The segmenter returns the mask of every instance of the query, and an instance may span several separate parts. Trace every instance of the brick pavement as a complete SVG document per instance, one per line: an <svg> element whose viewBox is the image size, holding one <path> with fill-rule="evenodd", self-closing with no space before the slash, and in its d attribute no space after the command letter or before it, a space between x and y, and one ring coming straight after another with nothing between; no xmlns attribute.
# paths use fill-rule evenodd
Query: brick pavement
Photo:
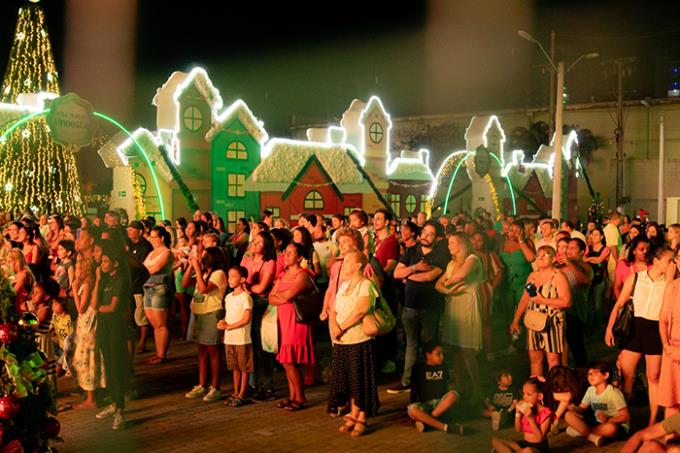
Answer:
<svg viewBox="0 0 680 453"><path fill-rule="evenodd" d="M139 396L128 404L127 412L127 429L118 433L111 430L111 420L95 420L95 410L66 410L59 415L64 443L54 445L61 452L157 452L162 451L185 452L249 451L266 450L274 452L299 451L330 452L336 453L383 450L418 452L467 452L490 451L491 430L489 421L476 418L464 421L468 433L464 436L434 432L418 433L405 414L406 395L390 395L385 392L386 384L380 386L381 411L379 416L369 421L369 430L365 436L356 439L336 432L341 422L325 414L327 386L318 386L308 389L309 408L293 414L276 408L272 402L255 403L239 408L229 408L220 403L205 403L199 400L186 400L183 395L195 383L196 367L196 353L193 345L175 341L170 350L171 359L168 363L152 367L142 363L148 355L137 357L135 384ZM562 434L550 439L555 452L580 451L618 451L621 442L599 449ZM521 354L502 363L527 366ZM277 388L282 391L285 387L283 374L277 373ZM58 404L78 400L76 396L60 397ZM504 438L515 435L509 428L498 433Z"/></svg>

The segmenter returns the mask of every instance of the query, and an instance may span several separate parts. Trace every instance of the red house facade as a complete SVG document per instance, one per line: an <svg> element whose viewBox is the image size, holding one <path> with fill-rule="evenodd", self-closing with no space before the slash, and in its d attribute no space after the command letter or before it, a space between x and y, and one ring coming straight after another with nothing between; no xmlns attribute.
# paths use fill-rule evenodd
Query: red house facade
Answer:
<svg viewBox="0 0 680 453"><path fill-rule="evenodd" d="M377 204L388 207L386 199L379 192L359 163L358 156L355 149L347 145L273 139L265 147L262 160L245 182L245 190L259 192L261 208L272 211L275 218L282 218L288 221L295 221L300 213L315 213L326 217L337 213L347 214L355 209Z"/></svg>

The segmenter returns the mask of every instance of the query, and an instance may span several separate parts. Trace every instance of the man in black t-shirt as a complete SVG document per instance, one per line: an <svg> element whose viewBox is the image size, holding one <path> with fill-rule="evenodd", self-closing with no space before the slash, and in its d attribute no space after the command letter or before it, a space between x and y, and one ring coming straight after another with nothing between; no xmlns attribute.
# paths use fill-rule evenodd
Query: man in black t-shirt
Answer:
<svg viewBox="0 0 680 453"><path fill-rule="evenodd" d="M435 290L435 284L437 280L445 270L450 258L446 243L444 239L445 232L441 224L434 221L428 221L422 229L420 237L420 244L409 248L405 252L400 258L394 272L394 279L403 279L405 283L404 307L402 313L402 320L406 336L406 347L404 371L399 384L387 390L390 393L409 392L412 367L416 362L419 346L425 342L438 339L438 325L443 303L443 296Z"/></svg>
<svg viewBox="0 0 680 453"><path fill-rule="evenodd" d="M133 299L131 307L135 324L139 327L140 333L139 343L133 352L142 353L146 351L146 342L149 331L149 323L144 312L143 303L143 285L148 277L148 272L146 272L146 278L143 277L144 271L137 265L131 267L131 270L140 270L132 275L132 295ZM143 263L149 253L153 250L153 246L144 236L144 223L135 220L129 223L127 229L127 233L129 241L128 246L128 252L139 262L133 264Z"/></svg>

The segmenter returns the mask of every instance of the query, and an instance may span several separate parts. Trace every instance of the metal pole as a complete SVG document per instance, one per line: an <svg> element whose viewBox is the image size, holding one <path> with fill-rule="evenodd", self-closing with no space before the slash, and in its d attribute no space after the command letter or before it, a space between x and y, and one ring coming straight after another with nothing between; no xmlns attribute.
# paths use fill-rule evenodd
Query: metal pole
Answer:
<svg viewBox="0 0 680 453"><path fill-rule="evenodd" d="M555 130L555 102L554 98L555 90L555 71L551 64L549 69L550 77L549 102L549 127L550 131L549 136L551 136ZM550 57L551 61L555 61L555 31L551 29L550 38Z"/></svg>
<svg viewBox="0 0 680 453"><path fill-rule="evenodd" d="M623 136L624 132L623 117L623 88L622 84L623 78L623 62L616 60L617 72L617 132L616 136L617 146L617 150L616 154L617 158L616 195L615 204L617 207L624 194L623 185L624 187L623 150Z"/></svg>
<svg viewBox="0 0 680 453"><path fill-rule="evenodd" d="M664 117L660 115L659 148L658 192L657 223L665 223L665 207L664 184Z"/></svg>
<svg viewBox="0 0 680 453"><path fill-rule="evenodd" d="M564 75L565 71L564 62L558 62L558 67L557 76L555 122L554 157L553 182L552 211L551 216L561 221L562 217L561 209L562 187L562 138L563 120L562 116L563 112L563 97Z"/></svg>

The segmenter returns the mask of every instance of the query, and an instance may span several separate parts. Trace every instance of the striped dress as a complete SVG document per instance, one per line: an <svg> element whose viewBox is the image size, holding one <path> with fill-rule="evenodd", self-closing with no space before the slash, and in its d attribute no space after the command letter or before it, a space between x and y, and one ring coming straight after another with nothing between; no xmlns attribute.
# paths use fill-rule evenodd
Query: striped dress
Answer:
<svg viewBox="0 0 680 453"><path fill-rule="evenodd" d="M532 310L547 314L548 318L545 329L540 332L528 329L527 341L529 350L540 350L549 353L561 354L564 350L565 346L565 328L566 324L564 311L559 309L540 304L530 301L526 310ZM549 281L536 289L544 297L550 299L555 299L559 297L556 287L552 286L552 282L556 274L554 272Z"/></svg>

